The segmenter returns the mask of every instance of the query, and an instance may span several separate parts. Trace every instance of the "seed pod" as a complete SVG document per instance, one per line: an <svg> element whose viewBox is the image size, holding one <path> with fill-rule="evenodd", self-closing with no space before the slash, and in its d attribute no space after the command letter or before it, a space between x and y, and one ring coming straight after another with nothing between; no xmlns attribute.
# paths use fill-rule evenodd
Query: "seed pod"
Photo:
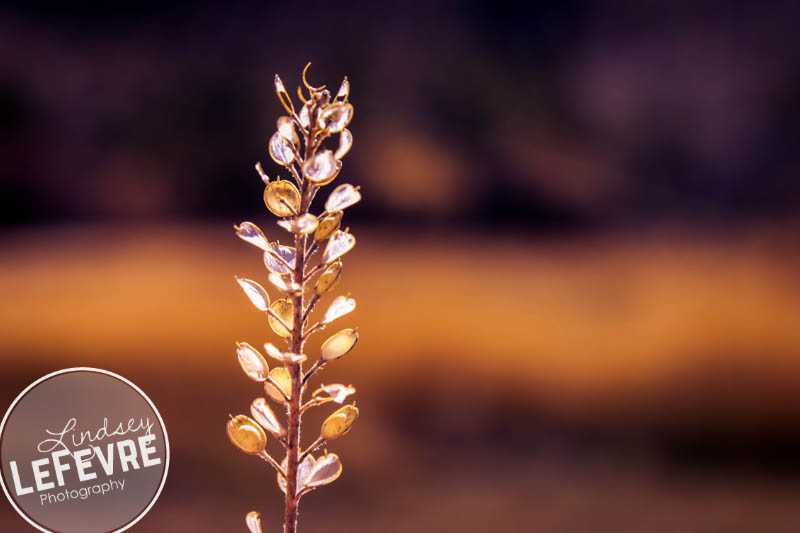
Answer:
<svg viewBox="0 0 800 533"><path fill-rule="evenodd" d="M323 360L332 360L340 358L349 352L354 346L358 340L358 334L357 329L348 328L340 331L328 338L321 346L321 355Z"/></svg>
<svg viewBox="0 0 800 533"><path fill-rule="evenodd" d="M346 129L343 129L340 135L340 143L334 155L337 160L340 160L348 153L352 146L353 142L353 137L350 131Z"/></svg>
<svg viewBox="0 0 800 533"><path fill-rule="evenodd" d="M350 184L341 184L333 190L326 201L325 208L327 212L331 213L342 210L357 203L361 199L361 195L357 188Z"/></svg>
<svg viewBox="0 0 800 533"><path fill-rule="evenodd" d="M270 379L275 382L286 395L291 397L292 382L291 375L288 369L284 367L279 367L272 369L269 375ZM287 403L284 397L277 388L268 381L267 380L264 387L267 394L270 398L279 403Z"/></svg>
<svg viewBox="0 0 800 533"><path fill-rule="evenodd" d="M254 306L261 311L266 311L269 306L269 296L262 286L256 282L245 278L236 278L237 281Z"/></svg>
<svg viewBox="0 0 800 533"><path fill-rule="evenodd" d="M342 469L342 465L338 455L331 453L326 453L326 455L320 457L303 482L304 487L310 487L314 488L328 484L336 480L341 475Z"/></svg>
<svg viewBox="0 0 800 533"><path fill-rule="evenodd" d="M335 232L339 229L343 215L344 214L340 211L326 217L320 221L314 236L315 241L323 241L327 239Z"/></svg>
<svg viewBox="0 0 800 533"><path fill-rule="evenodd" d="M345 76L335 98L336 101L340 101L347 102L349 95L350 85L348 80L346 76Z"/></svg>
<svg viewBox="0 0 800 533"><path fill-rule="evenodd" d="M279 180L268 183L264 191L264 202L268 209L275 215L279 217L289 217L294 215L299 211L301 202L300 193L293 184L286 180Z"/></svg>
<svg viewBox="0 0 800 533"><path fill-rule="evenodd" d="M313 232L317 229L319 221L316 216L307 213L287 219L277 221L279 226L291 233L306 234Z"/></svg>
<svg viewBox="0 0 800 533"><path fill-rule="evenodd" d="M283 137L277 130L270 139L269 144L269 154L274 161L279 164L287 167L291 164L295 157L290 142Z"/></svg>
<svg viewBox="0 0 800 533"><path fill-rule="evenodd" d="M237 343L237 352L238 360L242 369L249 378L258 382L262 382L266 380L269 372L268 364L264 358L257 350L247 343Z"/></svg>
<svg viewBox="0 0 800 533"><path fill-rule="evenodd" d="M298 493L305 487L303 482L308 476L316 463L315 458L310 454L305 457L305 459L298 465L296 493ZM285 494L287 490L286 480L279 473L277 476L277 480L280 490ZM285 473L288 469L288 459L285 457L281 464L281 466Z"/></svg>
<svg viewBox="0 0 800 533"><path fill-rule="evenodd" d="M282 116L277 121L277 127L278 133L295 147L297 147L299 143L299 138L296 132L293 120L287 116Z"/></svg>
<svg viewBox="0 0 800 533"><path fill-rule="evenodd" d="M346 405L339 409L327 418L323 423L321 429L321 435L324 440L334 440L347 434L351 429L359 414L359 410L353 405Z"/></svg>
<svg viewBox="0 0 800 533"><path fill-rule="evenodd" d="M281 426L276 417L264 398L256 398L251 405L251 413L256 421L265 429L277 437L281 437L285 434L285 430Z"/></svg>
<svg viewBox="0 0 800 533"><path fill-rule="evenodd" d="M338 296L333 301L326 312L322 322L324 324L328 324L337 319L353 311L356 306L356 301L352 298L344 296Z"/></svg>
<svg viewBox="0 0 800 533"><path fill-rule="evenodd" d="M253 455L257 455L263 452L266 446L267 438L263 429L253 420L245 415L239 415L229 420L226 427L228 437L234 445L244 452Z"/></svg>
<svg viewBox="0 0 800 533"><path fill-rule="evenodd" d="M329 150L322 150L304 163L303 168L304 175L317 186L323 186L333 181L341 169L342 163L334 157L333 152Z"/></svg>
<svg viewBox="0 0 800 533"><path fill-rule="evenodd" d="M280 317L289 328L293 328L294 316L292 301L287 298L274 301L270 307L275 314ZM269 324L275 333L280 336L285 338L291 336L292 332L286 329L286 327L273 317L268 314L268 320Z"/></svg>
<svg viewBox="0 0 800 533"><path fill-rule="evenodd" d="M295 364L305 362L307 358L304 354L297 354L289 352L283 352L270 343L265 343L264 346L266 353L271 357L285 364Z"/></svg>
<svg viewBox="0 0 800 533"><path fill-rule="evenodd" d="M348 125L352 118L354 110L352 104L342 103L334 103L325 108L320 115L318 123L322 129L329 133L336 133L340 132Z"/></svg>
<svg viewBox="0 0 800 533"><path fill-rule="evenodd" d="M355 393L356 389L351 386L346 386L342 384L333 384L329 385L322 385L320 388L313 392L312 397L322 401L331 401L342 404L347 397Z"/></svg>
<svg viewBox="0 0 800 533"><path fill-rule="evenodd" d="M270 245L270 250L265 252L263 258L265 266L272 272L279 274L289 274L295 266L296 256L295 248L274 243ZM279 262L278 257L284 260ZM289 269L284 263L289 264Z"/></svg>
<svg viewBox="0 0 800 533"><path fill-rule="evenodd" d="M317 281L314 289L316 295L321 296L334 288L341 278L343 265L341 260L338 260L327 268Z"/></svg>
<svg viewBox="0 0 800 533"><path fill-rule="evenodd" d="M239 225L234 227L237 236L241 239L265 251L269 249L269 243L258 226L250 222L243 222Z"/></svg>
<svg viewBox="0 0 800 533"><path fill-rule="evenodd" d="M245 521L250 533L262 533L262 529L260 515L257 511L250 511L246 516Z"/></svg>
<svg viewBox="0 0 800 533"><path fill-rule="evenodd" d="M356 240L352 234L339 230L337 230L329 240L322 255L322 261L325 263L329 263L339 258L349 251L355 246Z"/></svg>

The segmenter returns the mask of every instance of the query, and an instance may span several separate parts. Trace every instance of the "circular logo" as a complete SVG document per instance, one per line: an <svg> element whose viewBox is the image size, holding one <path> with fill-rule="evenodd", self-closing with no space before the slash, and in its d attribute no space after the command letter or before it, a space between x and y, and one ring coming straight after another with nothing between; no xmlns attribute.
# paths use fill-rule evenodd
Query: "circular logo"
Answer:
<svg viewBox="0 0 800 533"><path fill-rule="evenodd" d="M169 464L169 443L163 421L152 401L135 385L123 377L104 370L89 368L70 368L44 376L26 388L16 399L6 413L0 426L0 480L6 496L20 515L38 530L50 533L103 533L124 531L140 520L153 506L165 483Z"/></svg>

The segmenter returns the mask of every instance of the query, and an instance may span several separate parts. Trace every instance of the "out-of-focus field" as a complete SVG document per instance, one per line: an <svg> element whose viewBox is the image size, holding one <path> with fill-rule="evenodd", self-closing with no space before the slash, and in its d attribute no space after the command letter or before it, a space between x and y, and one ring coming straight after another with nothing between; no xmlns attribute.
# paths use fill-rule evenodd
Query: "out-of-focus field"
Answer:
<svg viewBox="0 0 800 533"><path fill-rule="evenodd" d="M787 446L800 441L800 255L795 234L768 228L729 235L700 235L679 231L555 241L484 234L460 236L355 230L359 244L347 257L339 292L351 292L359 307L332 330L358 325L362 336L355 351L329 369L322 381L354 383L362 416L355 431L330 449L341 452L346 470L337 484L303 500L307 531L383 531L482 532L491 528L512 531L797 531L800 526L800 484ZM227 413L244 412L260 388L242 376L235 361L234 340L258 345L275 337L233 281L234 274L267 282L258 250L240 242L222 225L206 226L37 228L5 234L0 241L0 343L2 400L7 406L25 385L43 373L68 366L97 366L122 373L140 385L162 410L173 445L173 465L162 500L136 530L240 531L244 512L259 507L267 523L279 521L280 494L269 471L229 446L222 430ZM9 506L1 506L0 521L3 531L24 529ZM311 358L326 335L322 334L308 346ZM322 412L307 417L311 428L321 420Z"/></svg>

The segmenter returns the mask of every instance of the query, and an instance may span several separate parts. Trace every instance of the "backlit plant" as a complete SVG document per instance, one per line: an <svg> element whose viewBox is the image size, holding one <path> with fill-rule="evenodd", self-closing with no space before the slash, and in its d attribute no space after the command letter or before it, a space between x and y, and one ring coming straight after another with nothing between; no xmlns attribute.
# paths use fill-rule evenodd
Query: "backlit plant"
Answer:
<svg viewBox="0 0 800 533"><path fill-rule="evenodd" d="M256 348L245 342L237 342L237 356L242 369L250 379L263 384L266 397L286 410L285 428L275 415L267 399L259 396L250 405L250 415L231 416L226 429L231 442L243 452L260 457L277 471L277 484L285 494L284 533L296 533L299 501L304 495L337 479L342 471L341 461L335 453L314 454L327 443L348 433L359 414L355 404L344 404L324 421L318 438L305 448L300 445L302 415L309 409L329 403L343 404L356 389L340 384L320 386L304 401L308 381L329 362L347 354L358 340L357 328L341 329L322 344L319 356L305 369L308 358L304 346L309 336L324 329L337 319L353 311L357 303L348 296L336 296L320 319L311 322L311 315L320 299L332 291L342 276L342 257L354 247L355 239L348 229L340 230L344 209L358 202L361 197L357 187L347 184L337 185L327 198L321 213L312 214L312 204L318 192L336 179L353 141L352 135L346 128L353 116L353 107L349 102L349 83L346 76L335 97L324 87L312 87L305 78L310 62L303 71L302 79L307 95L300 86L297 91L300 102L297 108L279 77L275 76L275 90L287 114L277 119L277 130L268 141L268 151L272 159L289 173L290 179L269 179L259 162L254 166L265 185L264 202L268 210L278 218L276 231L288 232L290 246L269 240L261 229L251 222L243 222L234 228L238 237L261 250L269 282L280 297L271 301L267 290L255 280L235 278L253 305L264 314L272 331L286 342L285 350L267 341L262 350L278 365L270 370L266 359ZM266 450L268 433L282 446L285 456L280 464ZM252 533L262 532L260 513L251 510L244 520Z"/></svg>

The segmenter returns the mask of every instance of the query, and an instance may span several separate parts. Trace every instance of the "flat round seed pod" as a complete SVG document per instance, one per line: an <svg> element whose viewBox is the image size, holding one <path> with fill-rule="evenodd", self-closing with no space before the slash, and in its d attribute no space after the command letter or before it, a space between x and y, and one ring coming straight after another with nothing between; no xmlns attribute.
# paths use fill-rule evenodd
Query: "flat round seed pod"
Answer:
<svg viewBox="0 0 800 533"><path fill-rule="evenodd" d="M328 267L316 282L314 290L316 295L320 296L332 290L338 283L341 278L343 265L341 259L328 266Z"/></svg>
<svg viewBox="0 0 800 533"><path fill-rule="evenodd" d="M292 382L290 373L288 369L284 367L276 367L270 372L269 377L285 392L287 396L291 397ZM266 394L275 401L279 403L286 403L284 397L277 388L268 381L266 381L264 386Z"/></svg>
<svg viewBox="0 0 800 533"><path fill-rule="evenodd" d="M292 216L299 211L301 200L299 191L293 184L286 180L279 180L268 183L264 191L264 202L268 209L275 215L279 217L288 217Z"/></svg>
<svg viewBox="0 0 800 533"><path fill-rule="evenodd" d="M299 143L299 138L296 132L293 120L287 116L282 116L277 121L277 127L278 133L295 147L297 147Z"/></svg>
<svg viewBox="0 0 800 533"><path fill-rule="evenodd" d="M277 130L270 139L269 144L269 153L272 159L277 163L284 166L289 166L294 159L294 153L291 146L290 141L286 140Z"/></svg>
<svg viewBox="0 0 800 533"><path fill-rule="evenodd" d="M352 298L344 296L338 296L333 301L326 312L322 322L324 324L328 324L337 319L353 311L356 306L356 301Z"/></svg>
<svg viewBox="0 0 800 533"><path fill-rule="evenodd" d="M341 161L335 159L333 152L329 150L321 150L312 158L305 162L303 166L304 176L318 186L326 185L335 179L341 169L342 165Z"/></svg>
<svg viewBox="0 0 800 533"><path fill-rule="evenodd" d="M337 212L332 214L319 221L319 224L315 232L314 237L315 241L323 241L327 239L339 229L343 214L340 210Z"/></svg>
<svg viewBox="0 0 800 533"><path fill-rule="evenodd" d="M252 511L247 514L245 519L248 529L250 533L262 533L262 530L260 514L256 511Z"/></svg>
<svg viewBox="0 0 800 533"><path fill-rule="evenodd" d="M274 301L270 307L274 313L278 316L291 328L293 327L294 314L292 301L287 298ZM268 314L268 321L271 327L276 334L285 338L291 336L292 332L286 329L286 327L273 317Z"/></svg>
<svg viewBox="0 0 800 533"><path fill-rule="evenodd" d="M243 278L236 278L237 282L241 287L254 306L261 311L266 311L269 305L269 296L263 287L258 282Z"/></svg>
<svg viewBox="0 0 800 533"><path fill-rule="evenodd" d="M264 398L256 398L251 405L251 413L256 421L265 429L277 437L281 437L285 434L285 430L281 426L272 410L269 406Z"/></svg>
<svg viewBox="0 0 800 533"><path fill-rule="evenodd" d="M317 217L308 213L306 213L301 215L286 219L280 220L276 223L281 227L291 233L306 234L313 232L318 228L318 221Z"/></svg>
<svg viewBox="0 0 800 533"><path fill-rule="evenodd" d="M323 252L322 257L323 263L329 263L339 258L349 251L355 246L356 240L352 234L339 230L337 230L330 238Z"/></svg>
<svg viewBox="0 0 800 533"><path fill-rule="evenodd" d="M229 420L226 427L227 434L232 443L243 452L254 455L260 454L265 449L267 438L263 429L253 420L245 415L238 415Z"/></svg>
<svg viewBox="0 0 800 533"><path fill-rule="evenodd" d="M321 346L321 355L323 360L332 360L340 358L349 352L355 345L358 340L358 334L357 329L349 328L340 331L328 338Z"/></svg>
<svg viewBox="0 0 800 533"><path fill-rule="evenodd" d="M320 457L303 482L304 487L319 487L330 483L334 481L341 475L342 469L342 464L337 454L329 453Z"/></svg>
<svg viewBox="0 0 800 533"><path fill-rule="evenodd" d="M347 434L351 429L359 414L359 410L354 405L346 405L336 411L323 422L321 429L321 436L326 440L333 440L341 437Z"/></svg>
<svg viewBox="0 0 800 533"><path fill-rule="evenodd" d="M243 222L239 225L234 227L237 236L241 239L265 251L269 249L269 243L258 226L250 222Z"/></svg>
<svg viewBox="0 0 800 533"><path fill-rule="evenodd" d="M329 385L322 385L320 388L313 392L312 397L319 400L326 401L332 401L336 403L342 404L347 397L355 393L356 389L351 386L346 386L342 384L333 384Z"/></svg>
<svg viewBox="0 0 800 533"><path fill-rule="evenodd" d="M355 204L361 199L361 195L357 188L350 184L341 184L332 191L327 200L325 206L326 211L330 213L342 210Z"/></svg>
<svg viewBox="0 0 800 533"><path fill-rule="evenodd" d="M310 454L305 457L305 459L298 465L297 480L297 484L296 489L298 494L305 487L303 482L310 473L316 463L315 458ZM286 480L279 474L277 476L277 481L280 489L285 494L287 490ZM281 464L284 471L287 471L288 459L285 457Z"/></svg>

